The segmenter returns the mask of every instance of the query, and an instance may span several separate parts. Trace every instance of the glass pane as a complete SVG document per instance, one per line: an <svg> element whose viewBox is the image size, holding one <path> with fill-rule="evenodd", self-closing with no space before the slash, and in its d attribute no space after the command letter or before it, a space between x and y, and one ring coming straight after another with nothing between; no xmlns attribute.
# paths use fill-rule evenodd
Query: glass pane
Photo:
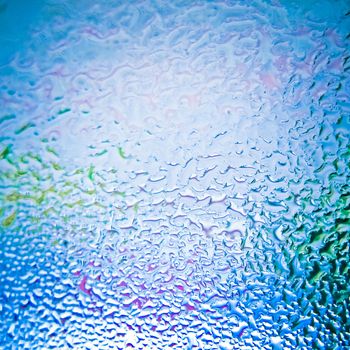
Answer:
<svg viewBox="0 0 350 350"><path fill-rule="evenodd" d="M10 349L350 349L349 304L349 174L350 51L349 46L350 8L348 0L298 1L281 0L261 1L172 1L152 0L136 1L0 0L0 348Z"/></svg>

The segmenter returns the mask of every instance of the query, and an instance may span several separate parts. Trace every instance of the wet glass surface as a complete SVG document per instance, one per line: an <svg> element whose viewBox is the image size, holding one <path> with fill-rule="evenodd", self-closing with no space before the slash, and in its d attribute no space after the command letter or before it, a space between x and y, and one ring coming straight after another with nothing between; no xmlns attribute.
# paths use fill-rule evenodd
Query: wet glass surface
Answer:
<svg viewBox="0 0 350 350"><path fill-rule="evenodd" d="M0 1L0 349L350 349L349 265L350 197L349 178L350 78L350 7L348 1L98 1Z"/></svg>

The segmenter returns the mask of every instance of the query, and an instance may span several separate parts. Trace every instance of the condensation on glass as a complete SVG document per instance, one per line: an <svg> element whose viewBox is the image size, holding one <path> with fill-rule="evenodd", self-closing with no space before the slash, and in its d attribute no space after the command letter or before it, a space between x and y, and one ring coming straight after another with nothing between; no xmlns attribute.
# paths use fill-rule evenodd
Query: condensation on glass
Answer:
<svg viewBox="0 0 350 350"><path fill-rule="evenodd" d="M0 348L10 349L350 349L349 266L349 173L350 52L349 47L350 10L349 1L127 1L13 1L0 2Z"/></svg>

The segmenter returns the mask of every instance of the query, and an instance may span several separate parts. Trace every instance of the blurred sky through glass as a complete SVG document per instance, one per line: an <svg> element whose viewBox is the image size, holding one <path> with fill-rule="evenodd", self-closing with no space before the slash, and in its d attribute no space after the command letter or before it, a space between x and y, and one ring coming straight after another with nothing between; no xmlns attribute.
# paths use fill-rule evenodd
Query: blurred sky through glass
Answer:
<svg viewBox="0 0 350 350"><path fill-rule="evenodd" d="M0 0L0 349L223 349L350 349L349 265L350 155L349 137L350 119L350 7L348 1L260 1L173 1L155 0L133 1Z"/></svg>

